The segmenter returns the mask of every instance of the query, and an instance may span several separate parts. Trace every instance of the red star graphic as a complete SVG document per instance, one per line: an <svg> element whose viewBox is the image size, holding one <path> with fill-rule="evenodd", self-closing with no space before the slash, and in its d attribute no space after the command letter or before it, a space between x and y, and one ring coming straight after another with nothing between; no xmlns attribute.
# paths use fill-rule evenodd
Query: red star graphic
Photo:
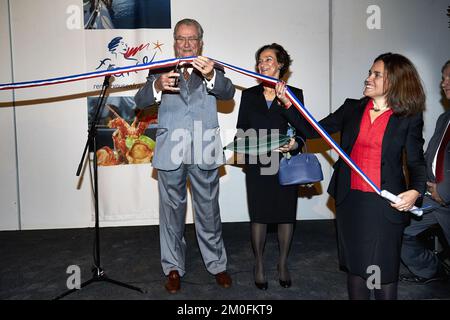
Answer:
<svg viewBox="0 0 450 320"><path fill-rule="evenodd" d="M153 42L154 48L152 49L159 49L162 54L162 51L161 46L165 45L163 43L159 43L159 41L158 39L156 43Z"/></svg>

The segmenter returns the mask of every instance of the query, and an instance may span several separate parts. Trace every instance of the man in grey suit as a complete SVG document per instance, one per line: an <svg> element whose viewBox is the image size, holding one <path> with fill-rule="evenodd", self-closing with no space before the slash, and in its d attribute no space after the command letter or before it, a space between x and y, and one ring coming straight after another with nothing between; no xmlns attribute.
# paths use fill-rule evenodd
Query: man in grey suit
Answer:
<svg viewBox="0 0 450 320"><path fill-rule="evenodd" d="M200 24L192 19L183 19L176 24L174 31L174 49L176 57L184 57L197 56L190 65L183 65L178 69L162 73L150 73L145 84L136 94L135 101L138 108L143 108L159 102L158 127L156 135L156 145L152 164L158 171L161 261L163 272L168 278L164 288L172 294L180 290L180 279L185 273L185 262L186 244L184 236L186 211L187 187L186 183L189 178L192 195L196 235L206 269L215 276L216 282L223 287L231 286L231 278L227 272L227 257L222 237L222 230L218 199L219 191L219 180L218 167L225 163L220 136L216 101L233 99L235 89L231 81L225 77L223 69L217 68L212 60L200 55L203 47L203 30Z"/></svg>
<svg viewBox="0 0 450 320"><path fill-rule="evenodd" d="M435 281L448 279L447 270L448 266L440 261L436 255L425 247L416 237L420 233L432 225L438 223L441 227L448 243L450 243L450 144L449 142L450 130L449 124L450 120L450 110L446 110L439 118L436 125L435 131L429 143L425 156L427 167L427 173L428 179L427 186L428 190L423 202L424 206L430 205L435 209L428 213L425 213L421 219L412 219L410 225L404 230L404 234L402 248L402 259L404 263L412 273L411 275L402 275L399 279L409 282L424 284ZM446 98L450 103L450 60L448 60L442 69L442 81L441 85Z"/></svg>

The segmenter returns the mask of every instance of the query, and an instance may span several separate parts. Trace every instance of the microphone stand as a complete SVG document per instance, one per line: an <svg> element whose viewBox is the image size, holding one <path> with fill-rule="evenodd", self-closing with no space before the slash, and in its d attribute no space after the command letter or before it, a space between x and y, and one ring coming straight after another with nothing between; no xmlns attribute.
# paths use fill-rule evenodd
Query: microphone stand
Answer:
<svg viewBox="0 0 450 320"><path fill-rule="evenodd" d="M98 186L97 160L96 151L96 145L97 127L99 120L99 116L104 105L105 96L110 84L111 75L105 76L105 77L100 95L97 104L94 116L91 122L85 147L77 170L76 175L79 176L82 169L85 157L90 146L92 146L94 155L93 159L94 185L95 220L95 237L94 250L95 254L94 259L94 264L92 270L93 275L92 278L84 282L80 285L80 289L89 285L95 282L104 281L143 293L146 293L143 289L124 283L118 281L110 278L106 275L101 266L100 253L100 240L99 217ZM57 300L77 291L79 289L73 288L54 298Z"/></svg>

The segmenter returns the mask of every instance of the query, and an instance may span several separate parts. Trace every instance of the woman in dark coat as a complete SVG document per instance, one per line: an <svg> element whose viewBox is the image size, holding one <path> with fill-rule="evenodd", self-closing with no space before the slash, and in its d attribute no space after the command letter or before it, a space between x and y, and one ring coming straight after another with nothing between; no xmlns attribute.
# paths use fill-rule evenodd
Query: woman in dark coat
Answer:
<svg viewBox="0 0 450 320"><path fill-rule="evenodd" d="M278 262L279 282L281 286L287 288L291 286L291 280L288 269L287 260L296 218L298 191L298 186L281 186L278 181L278 174L276 169L273 173L269 171L264 172L268 167L277 168L282 152L290 151L298 153L299 144L292 138L290 143L277 150L281 152L268 155L267 159L271 158L271 162L265 165L261 158L255 159L247 156L245 165L247 198L251 225L251 240L255 258L254 274L256 286L262 290L266 290L268 285L265 276L263 258L267 229L267 224L278 224L278 238L280 253ZM238 132L246 134L254 129L259 136L277 132L281 134L287 134L288 129L287 112L276 97L274 86L262 83L242 92L237 125ZM261 47L256 53L256 68L259 73L276 78L282 78L286 73L291 63L290 56L282 46L275 43ZM302 90L291 87L295 95L303 102Z"/></svg>
<svg viewBox="0 0 450 320"><path fill-rule="evenodd" d="M379 196L353 171L340 159L333 165L334 171L328 190L335 200L340 264L348 273L348 291L350 299L370 299L370 289L374 289L375 299L396 299L402 234L409 217L407 212L425 191L426 175L423 148L424 141L422 136L425 96L418 73L410 60L399 54L385 53L376 58L365 81L364 98L359 100L349 99L336 111L319 122L329 134L341 132L341 147L372 181L381 190L385 189L399 196L401 201L392 205ZM289 117L292 124L309 138L319 136L303 118L299 118L297 112L293 112ZM283 84L276 85L277 95L290 110L291 103L285 94L285 88ZM403 164L405 162L409 175L409 182L405 179Z"/></svg>

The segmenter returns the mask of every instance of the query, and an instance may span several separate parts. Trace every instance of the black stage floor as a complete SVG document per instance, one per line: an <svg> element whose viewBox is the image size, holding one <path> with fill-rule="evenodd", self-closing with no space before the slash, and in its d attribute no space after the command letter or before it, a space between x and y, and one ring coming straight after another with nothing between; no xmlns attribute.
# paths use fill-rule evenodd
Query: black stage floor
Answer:
<svg viewBox="0 0 450 320"><path fill-rule="evenodd" d="M267 239L265 254L266 276L269 282L269 289L265 291L258 290L253 283L253 258L249 237L249 223L223 223L223 234L228 255L228 270L234 280L231 288L224 289L217 286L214 277L209 274L204 267L196 241L193 224L186 226L187 255L187 272L182 281L182 288L180 292L172 295L166 292L163 286L165 278L161 270L159 259L160 254L159 245L158 226L100 228L101 256L101 266L109 278L130 284L143 289L145 294L102 281L94 283L63 298L73 300L248 300L346 300L346 274L338 269L335 226L333 220L297 221L289 262L293 286L285 290L278 283L276 267L278 251L276 233L270 232ZM94 229L72 229L0 232L0 300L52 300L67 290L67 282L70 274L66 273L68 267L72 265L80 267L82 283L92 277ZM399 300L443 300L450 299L450 284L434 282L426 285L419 285L404 283L399 283ZM407 272L403 266L401 272Z"/></svg>

